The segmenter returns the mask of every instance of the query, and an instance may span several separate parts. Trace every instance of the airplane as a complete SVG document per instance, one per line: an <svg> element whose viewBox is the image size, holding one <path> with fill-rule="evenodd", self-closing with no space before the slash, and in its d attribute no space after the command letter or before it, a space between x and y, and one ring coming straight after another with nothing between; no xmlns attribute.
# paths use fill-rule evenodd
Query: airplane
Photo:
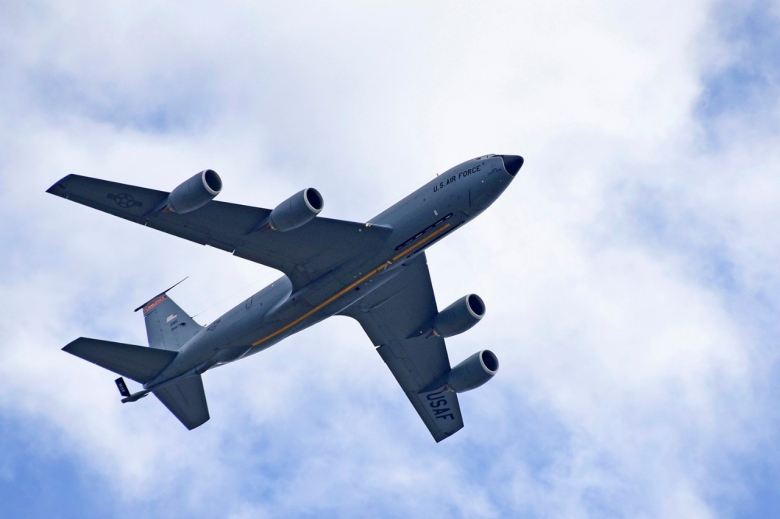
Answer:
<svg viewBox="0 0 780 519"><path fill-rule="evenodd" d="M301 190L271 210L212 200L222 191L222 178L212 169L203 170L168 192L70 174L49 187L48 193L193 242L221 249L234 255L281 271L284 275L208 325L200 326L167 295L173 286L140 305L145 321L149 347L81 337L66 345L62 350L120 375L115 381L124 403L134 402L152 393L191 431L210 419L202 378L207 370L253 355L333 315L352 316L362 327L437 443L464 427L457 394L482 386L498 372L498 357L488 349L479 351L451 369L444 339L467 331L484 317L487 306L477 294L467 294L439 312L424 250L479 215L505 191L524 163L522 156L489 154L470 160L446 171L367 222L361 223L319 217L325 200L314 187ZM131 394L124 377L140 383L144 389Z"/></svg>

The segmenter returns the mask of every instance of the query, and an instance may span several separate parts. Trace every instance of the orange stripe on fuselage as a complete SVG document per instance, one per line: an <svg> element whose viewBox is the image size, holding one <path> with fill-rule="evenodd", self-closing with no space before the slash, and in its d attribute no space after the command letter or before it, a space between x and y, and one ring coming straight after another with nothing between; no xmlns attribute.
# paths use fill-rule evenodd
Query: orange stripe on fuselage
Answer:
<svg viewBox="0 0 780 519"><path fill-rule="evenodd" d="M293 327L342 296L354 288L379 272L387 268L388 264L386 262L381 265L318 305L314 308L295 320L269 335L253 343L252 346L256 346L288 330ZM418 243L410 247L393 257L391 261L396 261L435 237L451 226L447 222L442 228L433 233Z"/></svg>

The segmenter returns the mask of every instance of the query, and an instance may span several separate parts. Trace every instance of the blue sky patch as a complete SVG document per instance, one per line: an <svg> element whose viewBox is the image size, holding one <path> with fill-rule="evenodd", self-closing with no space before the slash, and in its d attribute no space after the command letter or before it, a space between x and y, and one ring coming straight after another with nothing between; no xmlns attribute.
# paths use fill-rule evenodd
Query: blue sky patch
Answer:
<svg viewBox="0 0 780 519"><path fill-rule="evenodd" d="M726 68L704 78L705 86L697 110L699 116L706 120L722 116L748 112L761 117L761 110L777 104L777 95L780 79L780 19L772 13L767 1L758 1L751 4L730 3L721 5L715 12L715 17L724 40L733 50L733 60Z"/></svg>
<svg viewBox="0 0 780 519"><path fill-rule="evenodd" d="M162 134L203 130L216 113L217 101L208 83L196 78L198 74L186 74L173 80L162 77L147 77L140 87L125 83L121 79L88 81L67 72L39 68L27 77L42 111L51 115L61 114L74 115L111 125L119 130L131 129L143 132ZM186 77L191 77L192 81L187 81Z"/></svg>

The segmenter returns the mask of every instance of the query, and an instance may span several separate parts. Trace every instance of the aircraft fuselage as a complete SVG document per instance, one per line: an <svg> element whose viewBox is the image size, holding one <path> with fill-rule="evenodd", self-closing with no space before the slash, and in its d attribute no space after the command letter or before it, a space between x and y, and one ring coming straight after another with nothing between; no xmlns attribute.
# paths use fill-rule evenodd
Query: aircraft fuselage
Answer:
<svg viewBox="0 0 780 519"><path fill-rule="evenodd" d="M490 155L465 162L438 176L411 194L370 220L365 226L381 226L392 229L387 240L375 249L353 258L296 291L288 277L283 276L205 327L185 344L168 367L143 387L147 390L156 389L177 378L193 373L201 373L213 367L231 362L266 349L291 335L309 327L360 302L364 297L399 273L405 263L437 241L477 216L495 201L513 180L515 174L508 173L503 156ZM268 229L261 232L280 232ZM170 326L178 326L174 319Z"/></svg>

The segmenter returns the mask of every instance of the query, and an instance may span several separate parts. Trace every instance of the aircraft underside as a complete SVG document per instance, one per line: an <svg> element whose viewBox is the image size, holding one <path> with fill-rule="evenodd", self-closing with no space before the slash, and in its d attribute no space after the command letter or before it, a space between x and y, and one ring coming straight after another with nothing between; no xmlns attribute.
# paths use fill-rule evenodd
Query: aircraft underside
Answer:
<svg viewBox="0 0 780 519"><path fill-rule="evenodd" d="M319 217L325 200L314 188L303 189L272 210L213 201L222 188L222 179L212 170L204 170L169 192L159 191L75 175L60 179L48 192L136 223L192 241L224 250L236 256L278 269L285 275L205 327L198 324L167 295L168 289L142 305L149 347L84 338L74 340L62 349L121 375L116 382L124 402L134 402L152 393L190 430L210 420L202 377L207 370L254 354L332 315L346 315L358 321L437 442L464 427L457 394L483 385L498 371L498 358L488 350L481 350L451 369L444 339L471 329L485 314L485 303L473 293L438 311L424 251L486 209L505 190L524 162L520 156L486 155L452 168L365 224ZM143 389L131 394L123 376L141 384Z"/></svg>

